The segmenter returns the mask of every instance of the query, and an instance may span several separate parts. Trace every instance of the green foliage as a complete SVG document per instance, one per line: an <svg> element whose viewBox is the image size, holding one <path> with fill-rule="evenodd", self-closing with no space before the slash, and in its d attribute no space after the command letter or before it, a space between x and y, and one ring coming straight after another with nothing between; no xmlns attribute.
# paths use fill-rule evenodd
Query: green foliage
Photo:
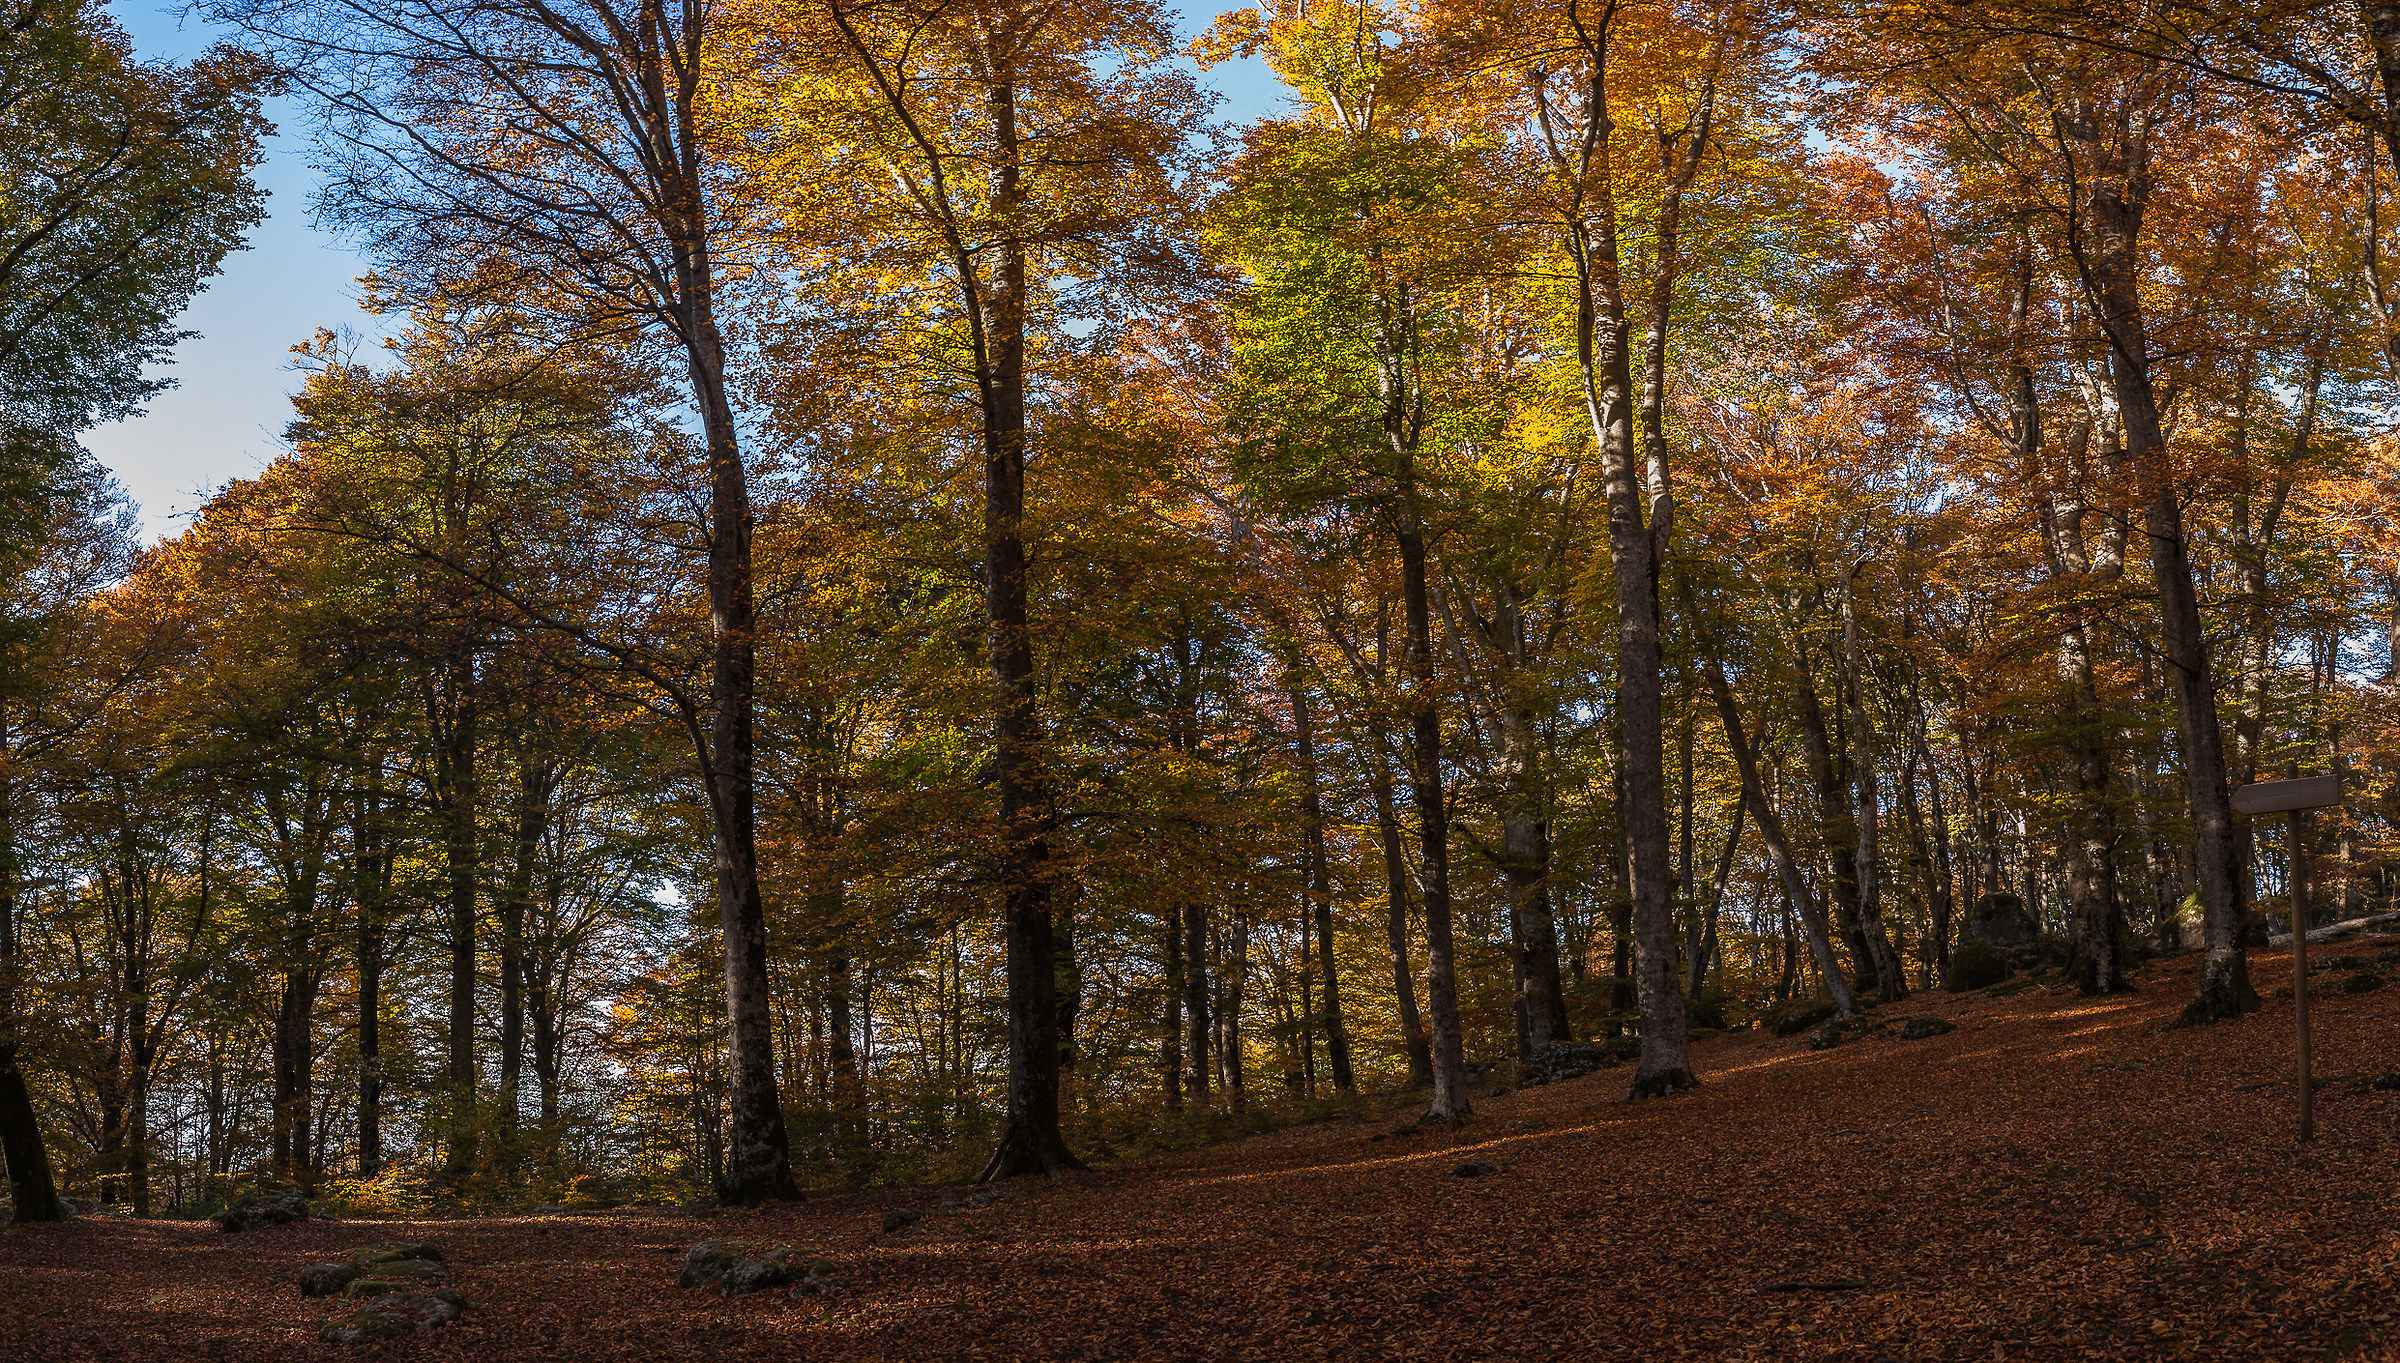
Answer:
<svg viewBox="0 0 2400 1363"><path fill-rule="evenodd" d="M248 176L267 126L258 106L272 76L256 56L221 47L186 67L141 64L105 8L88 0L8 0L0 5L0 424L13 462L29 449L20 431L63 436L132 411L164 382L143 372L182 338L170 323L263 213L263 194Z"/></svg>

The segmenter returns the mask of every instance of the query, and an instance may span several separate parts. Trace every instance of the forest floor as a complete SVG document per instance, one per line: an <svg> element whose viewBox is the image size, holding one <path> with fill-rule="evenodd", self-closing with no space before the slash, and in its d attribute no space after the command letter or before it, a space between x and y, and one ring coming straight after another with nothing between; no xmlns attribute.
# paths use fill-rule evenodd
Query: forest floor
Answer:
<svg viewBox="0 0 2400 1363"><path fill-rule="evenodd" d="M227 1235L206 1224L98 1219L0 1234L0 1358L30 1361L336 1357L317 1330L342 1304L299 1297L292 1274L366 1241L407 1238L439 1244L475 1309L447 1329L383 1346L389 1359L946 1359L2400 1359L2400 1093L2366 1087L2400 1065L2400 988L2345 995L2317 976L2317 1144L2296 1147L2288 957L2253 955L2264 1011L2214 1028L2161 1031L2189 995L2195 957L2154 962L2136 994L2094 1001L2039 988L2000 997L1919 995L1883 1013L1943 1017L1957 1030L1922 1041L1870 1036L1827 1051L1749 1031L1695 1046L1702 1090L1664 1102L1620 1103L1630 1068L1477 1101L1476 1119L1457 1132L1393 1134L1404 1118L1327 1123L1052 1182L1016 1180L1011 1199L978 1211L936 1212L966 1189L876 1190L763 1211L662 1209L430 1222L320 1222ZM838 1264L833 1291L726 1298L672 1286L686 1247L711 1237L810 1247ZM881 1230L895 1206L927 1212L905 1233ZM2388 945L2372 940L2316 948L2318 958Z"/></svg>

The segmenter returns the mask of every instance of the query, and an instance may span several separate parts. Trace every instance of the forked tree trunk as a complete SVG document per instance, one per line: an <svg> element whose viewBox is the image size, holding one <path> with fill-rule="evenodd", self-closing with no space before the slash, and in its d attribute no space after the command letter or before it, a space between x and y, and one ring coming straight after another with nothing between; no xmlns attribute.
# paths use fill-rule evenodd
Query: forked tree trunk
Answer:
<svg viewBox="0 0 2400 1363"><path fill-rule="evenodd" d="M1597 240L1576 240L1579 299L1577 338L1588 411L1606 485L1609 545L1616 602L1618 684L1617 711L1625 797L1623 808L1635 992L1642 1016L1641 1054L1628 1096L1653 1098L1698 1087L1686 1057L1687 1023L1676 952L1663 728L1658 542L1644 509L1644 483L1635 465L1627 327L1622 302L1615 295L1618 265L1611 213L1603 213Z"/></svg>

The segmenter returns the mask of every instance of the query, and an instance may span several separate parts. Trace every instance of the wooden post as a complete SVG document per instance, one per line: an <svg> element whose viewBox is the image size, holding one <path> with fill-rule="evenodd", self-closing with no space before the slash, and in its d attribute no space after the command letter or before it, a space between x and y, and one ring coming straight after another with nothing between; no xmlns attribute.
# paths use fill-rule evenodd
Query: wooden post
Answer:
<svg viewBox="0 0 2400 1363"><path fill-rule="evenodd" d="M2308 895L2304 811L2342 804L2341 777L2338 771L2330 775L2251 784L2232 792L2231 803L2236 811L2251 817L2287 811L2290 861L2289 886L2291 906L2295 1012L2296 1067L2300 1094L2300 1143L2313 1142L2313 1103L2308 1005L2306 922Z"/></svg>
<svg viewBox="0 0 2400 1363"><path fill-rule="evenodd" d="M2289 860L2288 888L2291 898L2297 1080L2299 1088L2299 1141L2304 1145L2313 1141L2313 1095L2311 1087L2311 1051L2308 1006L2307 922L2307 893L2304 810L2297 808L2288 811Z"/></svg>

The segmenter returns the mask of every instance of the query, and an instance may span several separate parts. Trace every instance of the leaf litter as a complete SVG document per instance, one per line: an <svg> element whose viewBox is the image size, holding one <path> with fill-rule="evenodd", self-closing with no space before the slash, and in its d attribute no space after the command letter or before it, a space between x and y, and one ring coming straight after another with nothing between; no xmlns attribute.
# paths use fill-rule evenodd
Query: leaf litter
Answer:
<svg viewBox="0 0 2400 1363"><path fill-rule="evenodd" d="M1941 1017L1957 1029L1919 1041L1871 1037L1823 1051L1753 1030L1696 1044L1700 1093L1661 1102L1623 1104L1621 1072L1478 1100L1477 1118L1455 1130L1387 1120L1322 1125L1049 1182L1018 1180L1006 1201L969 1206L967 1189L877 1189L759 1210L666 1209L408 1222L316 1222L227 1236L208 1224L94 1218L0 1233L0 1336L28 1361L339 1357L317 1334L334 1304L300 1297L296 1274L366 1240L437 1243L475 1309L444 1329L375 1347L388 1360L483 1360L1794 1359L2400 1359L2400 1230L2389 1210L2400 1159L2400 1095L2369 1084L2400 1065L2390 1025L2326 999L2316 1010L2318 1143L2296 1147L2288 962L2264 954L2252 962L2263 1011L2210 1029L2161 1030L2189 994L2194 957L2155 963L2134 994L2087 1000L2055 987L1997 997L1917 995L1885 1014ZM731 1298L673 1287L685 1250L706 1238L809 1247L836 1266L824 1290ZM928 1212L894 1234L881 1229L895 1206Z"/></svg>

